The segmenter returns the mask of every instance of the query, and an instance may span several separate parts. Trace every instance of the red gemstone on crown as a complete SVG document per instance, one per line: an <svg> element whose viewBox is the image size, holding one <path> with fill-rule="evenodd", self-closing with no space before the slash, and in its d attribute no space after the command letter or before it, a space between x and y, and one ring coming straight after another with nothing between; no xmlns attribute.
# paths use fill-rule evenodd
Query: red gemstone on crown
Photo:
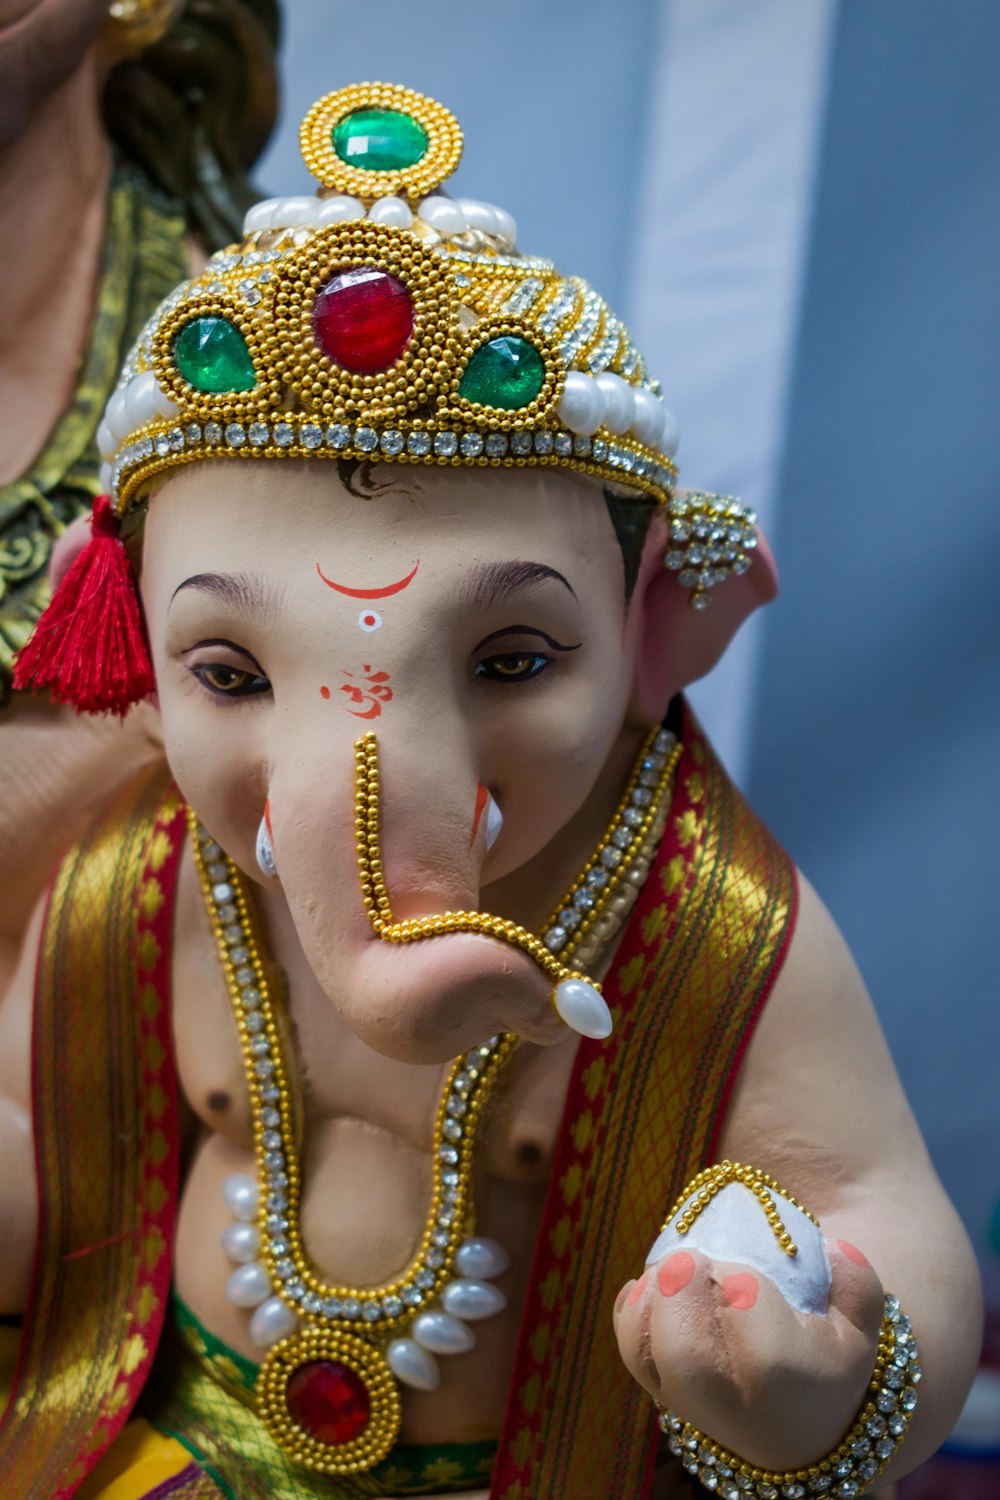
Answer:
<svg viewBox="0 0 1000 1500"><path fill-rule="evenodd" d="M377 267L356 267L335 274L318 293L313 310L313 330L319 346L333 362L354 373L370 374L385 370L399 358L408 345L415 326L413 299L407 287L395 277Z"/></svg>
<svg viewBox="0 0 1000 1500"><path fill-rule="evenodd" d="M367 1426L371 1411L371 1399L368 1389L356 1371L340 1361L319 1359L306 1362L295 1369L289 1378L286 1389L286 1400L289 1413L295 1423L313 1439L328 1446L344 1445L356 1439Z"/></svg>

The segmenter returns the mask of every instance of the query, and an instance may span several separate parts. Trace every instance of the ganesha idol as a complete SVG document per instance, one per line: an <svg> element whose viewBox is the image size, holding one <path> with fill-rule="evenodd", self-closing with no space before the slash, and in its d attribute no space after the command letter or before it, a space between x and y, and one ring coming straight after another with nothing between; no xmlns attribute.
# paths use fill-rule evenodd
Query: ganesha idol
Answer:
<svg viewBox="0 0 1000 1500"><path fill-rule="evenodd" d="M754 515L736 500L678 487L676 425L627 329L589 285L518 249L509 213L441 190L461 156L462 133L448 110L405 87L365 84L331 93L309 111L300 138L318 191L252 208L242 238L164 301L135 346L101 428L106 496L18 667L19 680L89 713L118 712L155 693L170 770L143 773L65 857L31 930L0 1024L0 1311L22 1327L0 1438L3 1497L378 1497L464 1493L499 1500L632 1500L709 1492L729 1500L884 1494L941 1442L962 1402L978 1354L979 1296L971 1252L927 1158L862 983L826 910L727 778L683 698L777 581Z"/></svg>

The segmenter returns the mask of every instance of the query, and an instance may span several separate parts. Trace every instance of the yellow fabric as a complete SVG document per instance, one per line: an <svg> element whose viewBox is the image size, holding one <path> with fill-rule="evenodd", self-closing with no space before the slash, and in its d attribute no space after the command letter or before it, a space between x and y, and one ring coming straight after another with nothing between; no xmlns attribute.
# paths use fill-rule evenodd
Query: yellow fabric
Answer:
<svg viewBox="0 0 1000 1500"><path fill-rule="evenodd" d="M129 1422L77 1492L75 1500L141 1500L159 1485L175 1477L192 1463L191 1455L179 1442L158 1432L141 1417Z"/></svg>

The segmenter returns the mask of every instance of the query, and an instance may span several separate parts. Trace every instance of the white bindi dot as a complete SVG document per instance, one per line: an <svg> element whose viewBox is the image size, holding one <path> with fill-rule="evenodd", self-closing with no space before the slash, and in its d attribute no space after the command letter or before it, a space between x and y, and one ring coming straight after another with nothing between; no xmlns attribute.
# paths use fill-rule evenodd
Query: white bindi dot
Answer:
<svg viewBox="0 0 1000 1500"><path fill-rule="evenodd" d="M382 617L376 610L365 609L359 614L358 621L360 628L366 632L372 632L380 628L383 622Z"/></svg>

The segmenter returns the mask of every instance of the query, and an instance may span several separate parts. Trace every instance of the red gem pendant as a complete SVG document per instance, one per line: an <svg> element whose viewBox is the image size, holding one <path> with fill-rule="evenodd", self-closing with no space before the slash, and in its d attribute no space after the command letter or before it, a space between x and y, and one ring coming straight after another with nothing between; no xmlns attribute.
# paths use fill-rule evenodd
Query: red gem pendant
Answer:
<svg viewBox="0 0 1000 1500"><path fill-rule="evenodd" d="M395 277L377 267L363 266L339 272L328 281L317 296L313 310L313 329L319 347L333 362L354 373L373 374L389 368L406 349L415 328L413 299L407 287Z"/></svg>
<svg viewBox="0 0 1000 1500"><path fill-rule="evenodd" d="M299 1366L290 1376L285 1393L289 1412L296 1424L318 1442L332 1446L348 1443L359 1437L368 1423L371 1411L371 1401L368 1389L356 1371L339 1360L316 1359Z"/></svg>

